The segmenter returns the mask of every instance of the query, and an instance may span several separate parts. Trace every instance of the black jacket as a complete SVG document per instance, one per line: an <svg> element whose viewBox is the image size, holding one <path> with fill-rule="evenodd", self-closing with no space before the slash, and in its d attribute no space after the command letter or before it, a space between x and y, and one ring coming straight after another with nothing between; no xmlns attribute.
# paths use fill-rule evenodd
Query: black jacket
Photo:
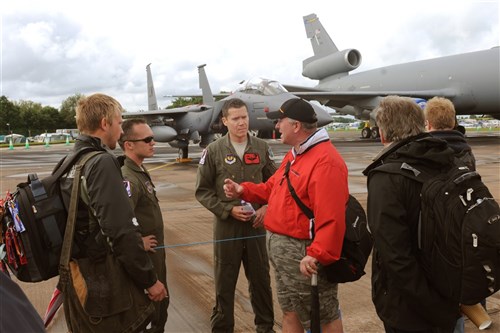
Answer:
<svg viewBox="0 0 500 333"><path fill-rule="evenodd" d="M88 198L81 198L78 207L74 241L77 247L73 249L72 256L77 258L86 257L97 259L104 257L111 247L114 254L136 284L142 288L149 288L156 282L157 278L154 268L144 248L137 221L132 208L129 203L118 160L101 142L99 138L81 135L76 140L73 154L82 149L100 150L104 152L90 159L83 169L84 183L83 187L87 188ZM61 178L61 188L66 208L68 208L74 172L70 171Z"/></svg>
<svg viewBox="0 0 500 333"><path fill-rule="evenodd" d="M372 262L372 299L379 317L391 327L404 330L422 330L439 327L452 332L459 315L459 304L443 298L432 286L419 263L417 248L417 229L419 217L421 184L402 175L382 172L376 168L387 162L405 162L420 170L447 169L453 162L454 153L443 140L431 138L428 134L422 134L389 146L363 173L368 176L368 222L374 238L374 246Z"/></svg>

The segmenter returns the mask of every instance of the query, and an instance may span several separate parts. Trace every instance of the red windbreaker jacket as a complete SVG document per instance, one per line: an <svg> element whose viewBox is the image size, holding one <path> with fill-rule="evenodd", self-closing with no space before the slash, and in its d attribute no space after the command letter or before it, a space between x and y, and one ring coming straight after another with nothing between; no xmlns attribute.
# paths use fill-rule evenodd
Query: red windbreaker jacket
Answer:
<svg viewBox="0 0 500 333"><path fill-rule="evenodd" d="M244 200L263 204L268 203L268 208L264 219L265 228L271 232L288 236L299 239L312 239L311 224L291 195L284 175L287 162L291 162L289 177L292 185L301 201L314 212L315 220L315 233L314 240L307 250L307 254L317 259L321 264L326 265L339 259L341 252L345 228L345 212L349 194L348 187L347 168L343 159L331 143L327 133L324 129L320 129L301 145L298 154L293 148L284 158L279 169L275 173L266 183L255 184L248 182L241 183L244 189L242 196Z"/></svg>

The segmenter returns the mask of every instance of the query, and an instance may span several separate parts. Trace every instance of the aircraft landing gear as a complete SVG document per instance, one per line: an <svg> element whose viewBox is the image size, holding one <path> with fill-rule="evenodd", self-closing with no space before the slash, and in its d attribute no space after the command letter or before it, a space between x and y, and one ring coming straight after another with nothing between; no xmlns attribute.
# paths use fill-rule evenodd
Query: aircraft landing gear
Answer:
<svg viewBox="0 0 500 333"><path fill-rule="evenodd" d="M361 132L361 136L363 139L367 139L371 138L373 139L377 139L380 137L379 128L376 126L372 127L367 127L363 128Z"/></svg>
<svg viewBox="0 0 500 333"><path fill-rule="evenodd" d="M179 147L178 154L177 162L183 163L188 162L192 161L190 160L192 159L188 158L188 146L180 148Z"/></svg>
<svg viewBox="0 0 500 333"><path fill-rule="evenodd" d="M361 133L361 137L365 139L366 139L370 138L371 134L371 129L368 127L366 127L362 129Z"/></svg>

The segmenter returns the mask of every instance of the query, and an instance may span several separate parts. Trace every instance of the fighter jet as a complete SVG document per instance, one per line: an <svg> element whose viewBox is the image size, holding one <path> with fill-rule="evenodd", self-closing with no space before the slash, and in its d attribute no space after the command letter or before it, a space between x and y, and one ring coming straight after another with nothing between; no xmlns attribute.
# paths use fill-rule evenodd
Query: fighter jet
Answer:
<svg viewBox="0 0 500 333"><path fill-rule="evenodd" d="M467 115L476 114L488 114L500 120L500 77L499 63L500 55L498 46L486 50L388 66L349 75L349 72L359 67L362 57L358 50L349 48L340 52L314 13L303 17L307 37L311 40L314 56L304 60L302 76L319 81L315 87L305 87L284 85L287 90L300 97L310 100L318 100L323 104L334 108L340 113L353 115L359 119L369 120L372 128L366 127L362 133L363 138L378 137L379 133L375 123L373 109L378 105L381 98L388 95L398 95L426 99L436 96L446 97L454 103L457 114Z"/></svg>
<svg viewBox="0 0 500 333"><path fill-rule="evenodd" d="M223 103L230 98L240 98L246 103L249 115L249 130L258 131L260 136L271 137L274 127L274 122L266 117L266 112L277 111L286 100L296 97L285 90L281 84L276 81L263 79L246 81L233 93L219 101L215 101L204 68L206 64L198 66L199 76L199 86L202 91L203 105L191 105L184 107L172 109L159 109L158 105L150 67L150 63L146 67L147 77L148 111L133 112L125 113L123 117L144 117L150 126L156 142L166 142L173 147L179 148L179 156L183 159L188 158L188 149L190 141L204 147L214 140L215 133L226 133L226 129L222 122L222 116L221 111ZM318 120L318 126L323 126L333 121L323 106L311 103L317 114ZM194 95L178 96L177 97L194 97Z"/></svg>

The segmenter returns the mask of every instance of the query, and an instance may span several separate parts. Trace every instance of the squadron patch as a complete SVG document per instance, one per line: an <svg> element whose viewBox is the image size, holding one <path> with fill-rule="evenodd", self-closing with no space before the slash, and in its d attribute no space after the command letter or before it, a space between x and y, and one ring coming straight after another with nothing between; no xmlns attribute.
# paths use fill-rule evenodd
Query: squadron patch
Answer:
<svg viewBox="0 0 500 333"><path fill-rule="evenodd" d="M272 150L271 147L269 147L268 152L269 157L272 159L274 159L274 155Z"/></svg>
<svg viewBox="0 0 500 333"><path fill-rule="evenodd" d="M233 154L230 154L226 155L226 156L224 160L226 164L231 165L235 163L236 162L236 158Z"/></svg>
<svg viewBox="0 0 500 333"><path fill-rule="evenodd" d="M123 181L125 189L129 198L130 197L132 196L131 189L130 181L125 180Z"/></svg>
<svg viewBox="0 0 500 333"><path fill-rule="evenodd" d="M151 182L150 181L146 181L145 184L147 190L151 195L153 192L153 190L154 188Z"/></svg>
<svg viewBox="0 0 500 333"><path fill-rule="evenodd" d="M205 163L205 161L207 153L207 149L204 149L201 156L199 163L200 165L204 165Z"/></svg>
<svg viewBox="0 0 500 333"><path fill-rule="evenodd" d="M260 157L258 153L245 153L244 156L244 160L245 164L260 164Z"/></svg>

